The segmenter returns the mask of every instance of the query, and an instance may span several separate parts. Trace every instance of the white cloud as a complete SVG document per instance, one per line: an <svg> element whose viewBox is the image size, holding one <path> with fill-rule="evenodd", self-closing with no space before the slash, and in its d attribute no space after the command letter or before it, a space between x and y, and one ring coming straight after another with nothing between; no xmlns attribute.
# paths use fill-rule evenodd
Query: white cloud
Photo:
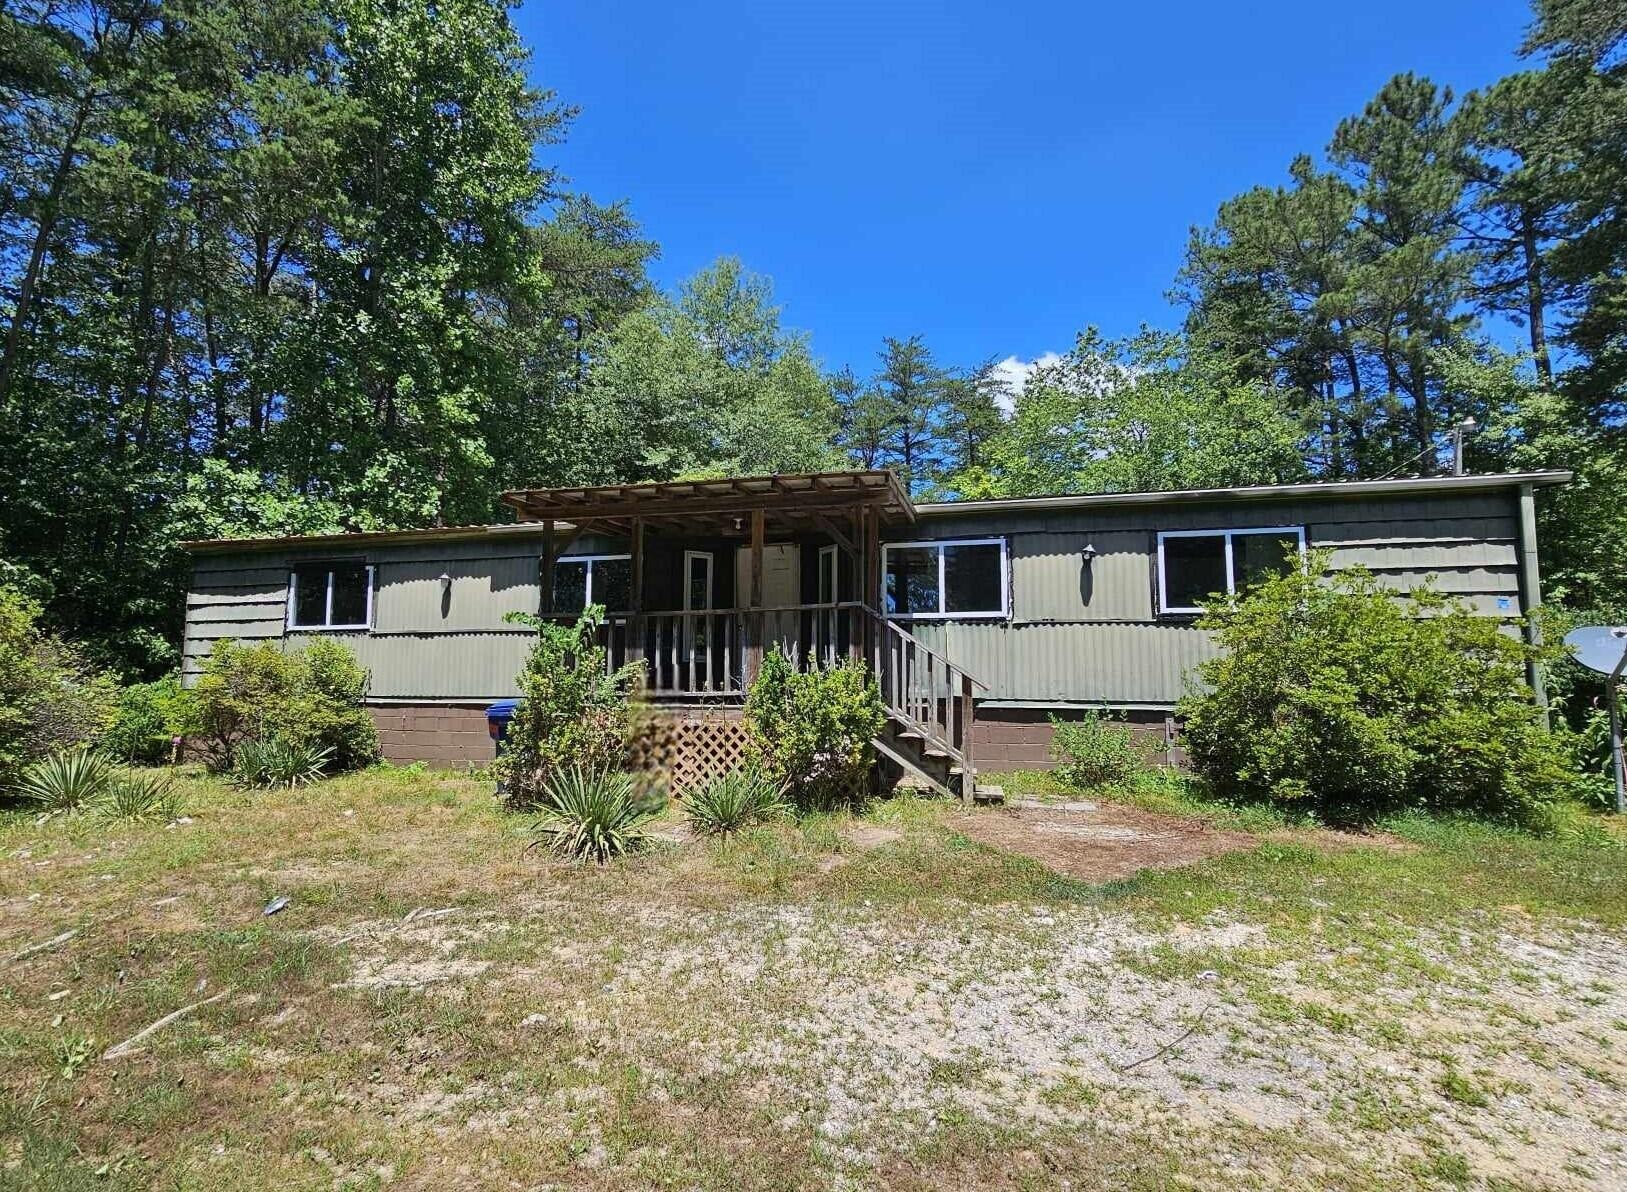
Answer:
<svg viewBox="0 0 1627 1192"><path fill-rule="evenodd" d="M1048 367L1061 361L1062 356L1054 351L1046 351L1033 360L1025 361L1014 355L999 361L993 366L993 371L1004 383L1009 397L999 402L1003 411L1008 416L1012 411L1012 402L1017 394L1023 390L1029 377L1040 367Z"/></svg>

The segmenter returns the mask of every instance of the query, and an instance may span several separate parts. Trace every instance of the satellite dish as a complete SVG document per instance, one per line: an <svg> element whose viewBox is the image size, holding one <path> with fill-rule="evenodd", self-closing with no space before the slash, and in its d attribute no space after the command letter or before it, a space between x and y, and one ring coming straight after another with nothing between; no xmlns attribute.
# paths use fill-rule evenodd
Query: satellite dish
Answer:
<svg viewBox="0 0 1627 1192"><path fill-rule="evenodd" d="M1613 674L1621 664L1627 651L1627 626L1609 627L1585 627L1574 630L1565 637L1564 642L1572 651L1578 662L1593 670L1607 674Z"/></svg>

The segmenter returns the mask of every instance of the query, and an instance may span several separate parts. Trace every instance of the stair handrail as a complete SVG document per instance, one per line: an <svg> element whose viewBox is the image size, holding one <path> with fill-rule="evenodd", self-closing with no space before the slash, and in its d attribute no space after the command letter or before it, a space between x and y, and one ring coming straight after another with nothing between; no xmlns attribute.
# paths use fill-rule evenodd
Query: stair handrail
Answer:
<svg viewBox="0 0 1627 1192"><path fill-rule="evenodd" d="M944 664L946 668L951 668L969 680L976 686L985 691L991 690L990 685L969 672L965 667L949 658L946 654L932 647L906 630L894 619L878 614L867 606L863 606L892 632Z"/></svg>

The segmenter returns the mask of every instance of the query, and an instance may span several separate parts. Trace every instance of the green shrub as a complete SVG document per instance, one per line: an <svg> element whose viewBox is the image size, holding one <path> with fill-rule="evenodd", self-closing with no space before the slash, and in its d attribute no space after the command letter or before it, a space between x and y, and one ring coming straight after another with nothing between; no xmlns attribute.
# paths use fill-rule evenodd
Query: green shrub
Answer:
<svg viewBox="0 0 1627 1192"><path fill-rule="evenodd" d="M332 756L332 749L312 743L294 744L274 738L249 738L240 742L235 752L231 781L236 785L249 789L293 788L314 783L322 779Z"/></svg>
<svg viewBox="0 0 1627 1192"><path fill-rule="evenodd" d="M1526 664L1553 654L1500 630L1499 623L1425 587L1403 599L1360 568L1326 575L1327 556L1319 553L1305 570L1262 582L1242 598L1213 604L1200 621L1224 653L1199 667L1196 683L1180 705L1193 767L1222 794L1271 801L1341 823L1366 822L1411 809L1486 817L1528 826L1547 822L1546 806L1575 792L1576 777L1562 739L1546 731L1525 678Z"/></svg>
<svg viewBox="0 0 1627 1192"><path fill-rule="evenodd" d="M533 840L561 856L601 863L646 845L648 825L662 810L662 799L642 790L634 775L610 767L592 772L573 767L553 774L542 793L538 818L532 828Z"/></svg>
<svg viewBox="0 0 1627 1192"><path fill-rule="evenodd" d="M1605 708L1587 708L1582 718L1581 728L1569 736L1576 765L1580 772L1580 796L1585 803L1596 810L1613 810L1615 805L1615 788L1608 713Z"/></svg>
<svg viewBox="0 0 1627 1192"><path fill-rule="evenodd" d="M97 817L105 822L124 823L167 822L176 818L181 807L172 777L165 773L142 773L118 770L112 777L103 793L91 806Z"/></svg>
<svg viewBox="0 0 1627 1192"><path fill-rule="evenodd" d="M104 796L116 772L111 759L94 750L82 747L56 753L31 765L23 774L15 789L20 797L52 813L73 811L88 806Z"/></svg>
<svg viewBox="0 0 1627 1192"><path fill-rule="evenodd" d="M732 770L711 780L685 797L684 809L691 827L697 834L727 836L745 827L783 817L791 811L785 784L774 779L756 765Z"/></svg>
<svg viewBox="0 0 1627 1192"><path fill-rule="evenodd" d="M802 810L823 809L849 802L863 790L875 760L873 741L885 726L886 716L878 687L861 661L845 660L832 667L799 672L777 648L766 655L746 701L745 712L767 773L785 785L792 801Z"/></svg>
<svg viewBox="0 0 1627 1192"><path fill-rule="evenodd" d="M631 696L642 669L634 662L614 673L608 671L605 650L597 644L597 631L603 623L603 609L593 605L570 627L520 614L508 619L536 627L539 635L517 680L523 698L508 727L503 754L494 766L504 800L513 808L539 806L556 777L573 770L593 775L624 764L635 711Z"/></svg>
<svg viewBox="0 0 1627 1192"><path fill-rule="evenodd" d="M128 765L158 765L169 761L172 735L176 734L183 697L179 679L173 675L153 682L133 684L119 690L115 720L99 740L99 748Z"/></svg>
<svg viewBox="0 0 1627 1192"><path fill-rule="evenodd" d="M276 729L275 736L295 746L319 748L330 753L324 767L335 772L347 772L377 763L381 754L375 721L364 706L371 676L351 651L336 641L317 639L296 655L305 665L305 698L296 704L300 719L290 718Z"/></svg>
<svg viewBox="0 0 1627 1192"><path fill-rule="evenodd" d="M1053 737L1050 747L1051 756L1058 761L1056 776L1068 785L1085 791L1132 782L1146 766L1146 760L1132 728L1126 723L1113 719L1104 711L1088 711L1079 720L1064 720L1052 715Z"/></svg>
<svg viewBox="0 0 1627 1192"><path fill-rule="evenodd" d="M25 768L58 752L97 739L113 720L117 689L111 679L97 672L75 648L39 628L40 606L11 587L0 587L0 790L12 786Z"/></svg>
<svg viewBox="0 0 1627 1192"><path fill-rule="evenodd" d="M295 749L327 750L335 772L360 768L377 761L380 752L375 724L364 706L369 677L350 651L337 642L318 640L298 652L284 653L274 642L250 645L223 639L215 645L195 686L179 700L178 717L181 727L215 770L233 771L239 745L246 741L279 741Z"/></svg>

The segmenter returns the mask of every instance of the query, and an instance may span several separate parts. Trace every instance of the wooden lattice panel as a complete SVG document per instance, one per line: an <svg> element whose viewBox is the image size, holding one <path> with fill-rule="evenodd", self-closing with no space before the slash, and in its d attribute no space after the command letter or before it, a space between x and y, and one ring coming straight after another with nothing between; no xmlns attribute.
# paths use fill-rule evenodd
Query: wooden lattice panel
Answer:
<svg viewBox="0 0 1627 1192"><path fill-rule="evenodd" d="M742 719L713 714L677 720L677 746L670 770L669 788L674 795L680 795L749 761L754 749L748 724Z"/></svg>

